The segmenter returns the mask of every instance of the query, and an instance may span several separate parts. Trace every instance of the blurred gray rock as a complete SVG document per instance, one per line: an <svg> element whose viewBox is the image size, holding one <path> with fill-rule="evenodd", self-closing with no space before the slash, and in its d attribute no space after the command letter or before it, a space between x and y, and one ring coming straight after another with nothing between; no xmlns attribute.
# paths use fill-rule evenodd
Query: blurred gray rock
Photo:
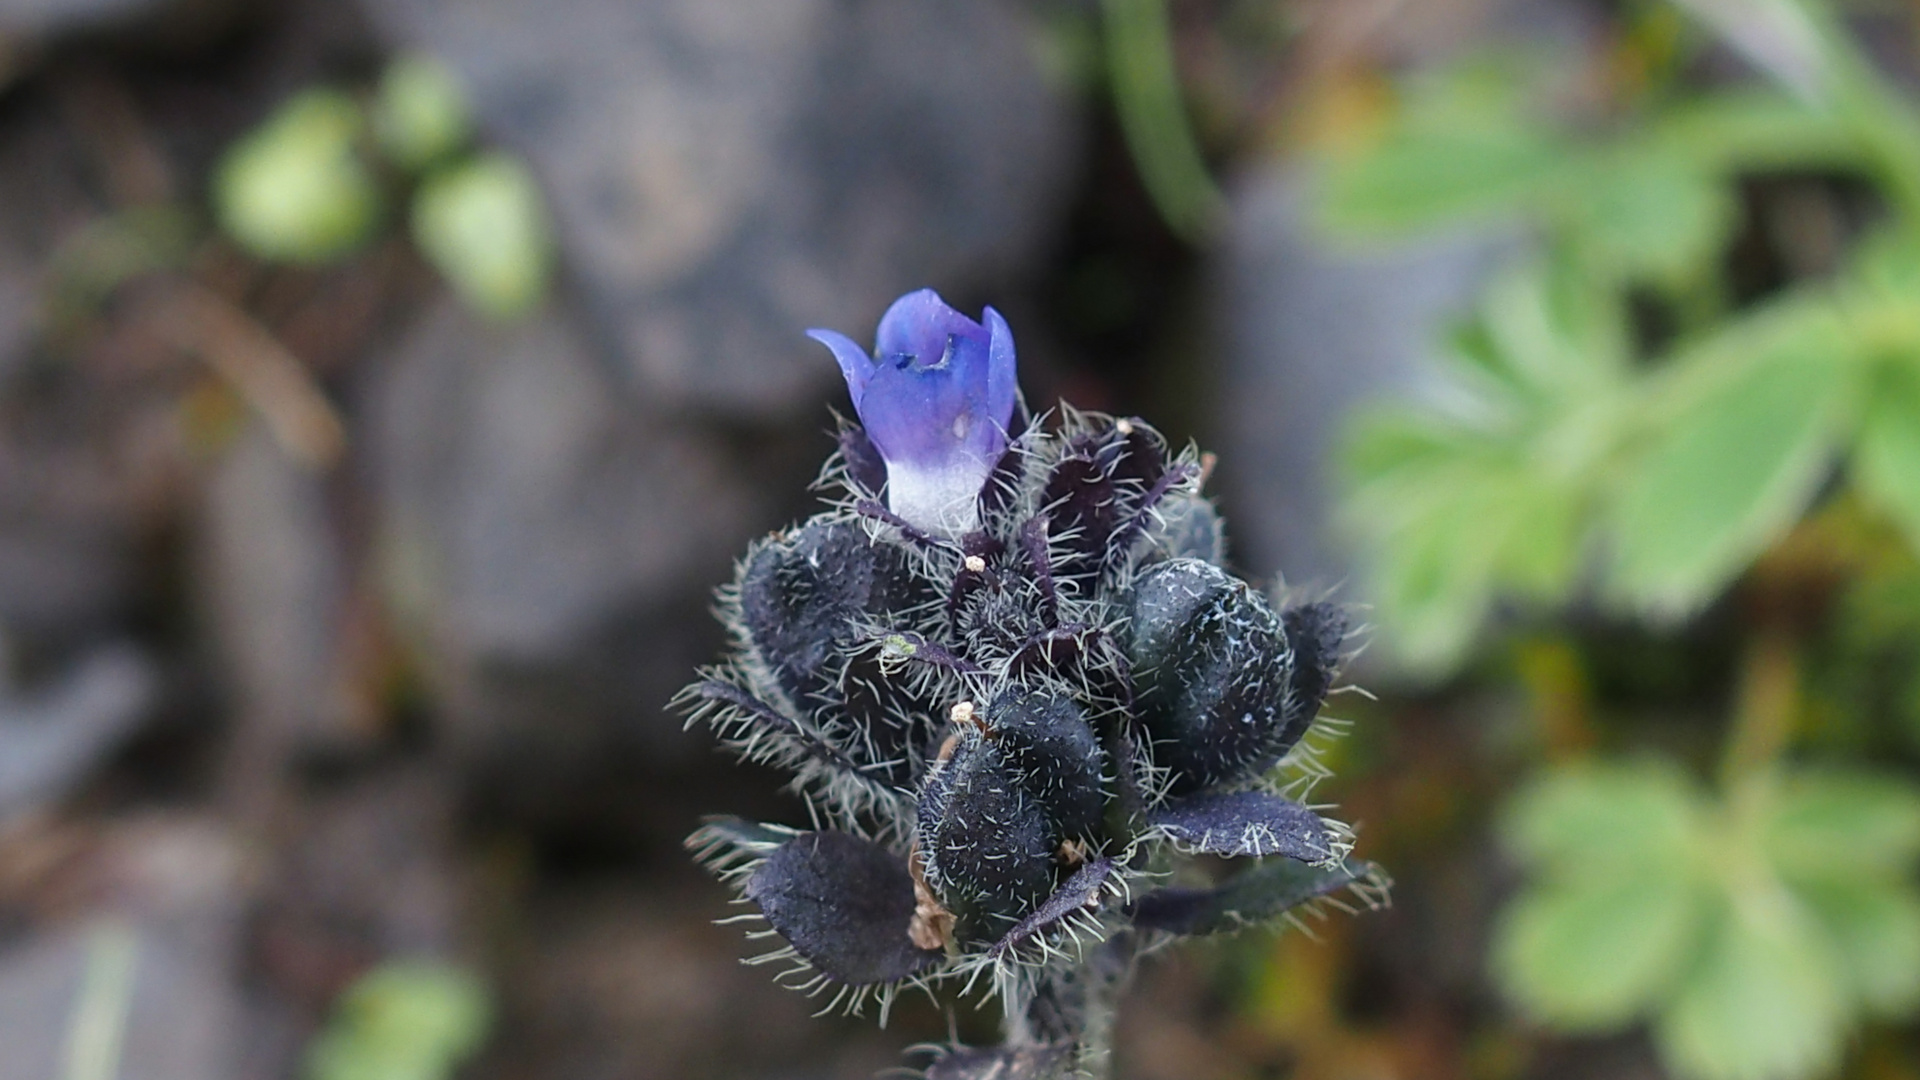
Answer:
<svg viewBox="0 0 1920 1080"><path fill-rule="evenodd" d="M370 15L397 40L437 53L462 77L489 132L527 153L551 194L567 259L599 328L650 399L760 417L811 415L834 370L797 331L830 325L862 338L894 296L926 284L956 298L1002 284L1040 253L1078 155L1067 104L1038 71L1021 5L1001 0L961 3L787 0L365 0Z"/></svg>
<svg viewBox="0 0 1920 1080"><path fill-rule="evenodd" d="M236 440L209 478L199 523L198 589L238 717L237 745L249 785L272 785L290 754L324 744L350 742L336 684L340 610L346 573L322 478L294 460L256 419Z"/></svg>
<svg viewBox="0 0 1920 1080"><path fill-rule="evenodd" d="M708 598L750 536L778 524L778 493L799 492L828 447L818 438L818 455L738 450L717 435L637 403L571 319L554 311L511 328L484 324L448 301L426 317L387 360L366 401L381 524L379 559L388 599L423 651L435 691L462 751L499 762L521 783L547 777L563 784L605 762L610 737L624 734L645 743L653 763L686 760L698 747L662 718L664 704L718 645Z"/></svg>
<svg viewBox="0 0 1920 1080"><path fill-rule="evenodd" d="M60 797L120 745L147 719L157 692L157 675L151 664L128 644L102 647L38 692L27 694L0 687L0 820Z"/></svg>
<svg viewBox="0 0 1920 1080"><path fill-rule="evenodd" d="M1339 584L1354 570L1332 531L1337 454L1346 421L1356 405L1379 398L1438 392L1432 365L1439 336L1450 318L1465 313L1492 268L1516 247L1514 237L1473 231L1363 247L1331 241L1311 221L1309 179L1301 171L1275 170L1250 175L1233 193L1230 232L1217 278L1221 286L1218 316L1225 345L1218 382L1215 443L1220 454L1221 488L1229 502L1231 555L1247 570L1262 577L1284 572L1290 583L1323 586Z"/></svg>
<svg viewBox="0 0 1920 1080"><path fill-rule="evenodd" d="M252 6L245 0L0 0L0 44L40 43L70 35L109 32L119 36L118 44L131 44L141 49L196 47L209 41L238 13ZM17 56L0 54L0 83L4 83Z"/></svg>
<svg viewBox="0 0 1920 1080"><path fill-rule="evenodd" d="M6 246L0 246L0 387L4 385L25 360L33 326L39 310L39 298L34 276L23 254Z"/></svg>
<svg viewBox="0 0 1920 1080"><path fill-rule="evenodd" d="M162 6L168 0L0 0L0 33L25 36L48 36L72 30L91 28Z"/></svg>

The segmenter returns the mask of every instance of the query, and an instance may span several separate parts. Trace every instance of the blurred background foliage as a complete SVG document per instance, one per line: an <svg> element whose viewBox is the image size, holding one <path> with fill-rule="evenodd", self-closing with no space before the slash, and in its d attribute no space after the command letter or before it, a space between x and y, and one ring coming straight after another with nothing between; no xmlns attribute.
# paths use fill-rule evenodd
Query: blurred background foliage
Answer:
<svg viewBox="0 0 1920 1080"><path fill-rule="evenodd" d="M1920 1080L1920 13L1894 0L995 0L963 5L687 0L39 0L0 4L0 1047L0 1077L397 1079L872 1075L904 1041L987 1036L981 1018L906 1002L890 1028L826 1018L738 966L720 890L689 866L678 843L704 810L804 823L804 812L682 731L663 703L717 647L708 596L746 542L803 512L837 378L798 331L869 325L890 298L920 284L1009 314L1029 400L1138 414L1215 452L1234 560L1255 576L1362 604L1370 642L1330 712L1350 725L1318 790L1397 880L1393 911L1241 936L1151 965L1120 1026L1120 1075L1144 1078Z"/></svg>
<svg viewBox="0 0 1920 1080"><path fill-rule="evenodd" d="M1499 913L1489 947L1492 976L1522 1014L1553 1030L1595 1035L1647 1024L1662 1063L1675 1074L1715 1080L1830 1075L1862 1024L1911 1022L1920 999L1920 787L1908 768L1916 738L1911 655L1864 676L1869 657L1900 647L1898 630L1869 642L1847 612L1919 567L1920 303L1919 129L1906 94L1874 68L1834 9L1815 4L1744 5L1739 15L1775 48L1757 58L1765 78L1707 87L1688 79L1691 58L1725 26L1686 3L1631 11L1620 46L1635 70L1606 100L1565 106L1565 62L1513 52L1470 55L1403 82L1375 133L1329 158L1319 211L1330 230L1373 238L1476 220L1515 223L1527 252L1495 277L1445 343L1447 394L1423 403L1374 407L1351 420L1344 455L1346 528L1360 545L1383 648L1406 670L1434 680L1503 650L1554 648L1556 679L1586 722L1578 744L1542 747L1551 760L1504 802L1497 835L1527 880ZM1657 639L1678 639L1714 605L1742 609L1722 634L1733 651L1718 754L1680 754L1633 739L1591 687L1596 619L1634 622ZM1775 281L1741 281L1743 190L1785 174L1855 191L1870 206L1804 252L1783 235ZM1815 737L1815 711L1855 732L1846 742ZM1879 734L1866 718L1897 701Z"/></svg>
<svg viewBox="0 0 1920 1080"><path fill-rule="evenodd" d="M341 260L373 242L389 199L407 201L411 234L420 251L469 305L489 316L508 319L529 312L542 300L550 270L552 242L541 193L524 164L497 151L464 154L473 132L462 90L441 64L423 55L403 55L390 62L374 87L357 96L340 89L315 88L300 92L229 149L216 172L213 201L220 226L248 251L264 259L316 263ZM410 200L404 190L414 180Z"/></svg>

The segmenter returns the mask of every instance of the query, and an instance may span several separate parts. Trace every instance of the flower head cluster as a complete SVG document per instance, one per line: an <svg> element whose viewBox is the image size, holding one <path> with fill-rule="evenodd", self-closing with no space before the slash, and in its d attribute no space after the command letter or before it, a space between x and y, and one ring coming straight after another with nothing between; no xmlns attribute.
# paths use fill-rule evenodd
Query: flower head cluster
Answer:
<svg viewBox="0 0 1920 1080"><path fill-rule="evenodd" d="M882 321L873 357L840 335L814 331L840 361L862 425L846 424L826 477L843 495L803 525L756 544L721 604L736 651L683 693L683 702L741 756L791 770L817 821L811 832L720 818L689 841L757 907L798 985L854 1003L905 984L986 977L1008 1008L1010 1055L1072 1054L1086 1038L1089 1003L1117 954L1173 935L1230 930L1341 890L1375 899L1383 879L1348 856L1348 831L1285 794L1280 776L1312 777L1306 736L1342 660L1348 625L1340 608L1320 601L1279 607L1222 568L1222 525L1200 488L1205 470L1194 450L1176 453L1144 422L1067 411L1045 426L1016 407L1011 331L990 308L982 327L923 290L900 299ZM1247 860L1252 867L1217 884L1170 884L1188 854Z"/></svg>

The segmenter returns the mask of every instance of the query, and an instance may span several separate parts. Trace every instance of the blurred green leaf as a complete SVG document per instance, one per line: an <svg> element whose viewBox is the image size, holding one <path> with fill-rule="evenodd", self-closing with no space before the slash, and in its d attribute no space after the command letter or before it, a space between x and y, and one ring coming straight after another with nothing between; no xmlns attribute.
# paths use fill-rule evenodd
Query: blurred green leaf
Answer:
<svg viewBox="0 0 1920 1080"><path fill-rule="evenodd" d="M1359 427L1349 460L1378 470L1354 488L1348 508L1371 537L1370 570L1373 597L1386 639L1397 658L1415 668L1436 669L1453 663L1464 650L1498 592L1551 596L1566 588L1576 563L1580 493L1545 477L1519 455L1484 437L1463 433L1452 443L1420 444L1437 431L1418 416L1382 414Z"/></svg>
<svg viewBox="0 0 1920 1080"><path fill-rule="evenodd" d="M1589 152L1581 167L1570 170L1566 184L1556 192L1559 216L1567 223L1570 240L1599 273L1626 278L1648 278L1669 283L1684 281L1708 268L1726 244L1735 221L1736 207L1728 182L1659 144L1641 140L1628 140Z"/></svg>
<svg viewBox="0 0 1920 1080"><path fill-rule="evenodd" d="M487 315L508 319L525 313L543 299L553 257L553 243L544 202L534 178L521 162L497 153L430 175L415 196L412 230L420 248L469 304Z"/></svg>
<svg viewBox="0 0 1920 1080"><path fill-rule="evenodd" d="M1327 181L1330 193L1323 206L1328 223L1337 229L1360 234L1402 232L1471 217L1504 216L1526 211L1554 173L1562 148L1535 132L1484 130L1476 131L1407 133L1337 168Z"/></svg>
<svg viewBox="0 0 1920 1080"><path fill-rule="evenodd" d="M1854 475L1862 494L1889 515L1905 531L1909 544L1920 552L1920 357L1903 357L1877 366L1854 449Z"/></svg>
<svg viewBox="0 0 1920 1080"><path fill-rule="evenodd" d="M264 123L229 149L216 171L213 195L216 213L223 228L250 251L263 258L303 262L325 261L348 253L368 238L380 215L380 195L373 178L354 150L365 121L360 108L348 94L331 89L312 89L287 102Z"/></svg>
<svg viewBox="0 0 1920 1080"><path fill-rule="evenodd" d="M1652 613L1672 616L1696 610L1792 525L1810 501L1832 458L1856 373L1842 325L1823 306L1807 305L1779 310L1737 326L1674 364L1680 375L1665 386L1666 400L1654 400L1647 448L1632 467L1611 510L1611 531L1615 546L1614 582L1628 602Z"/></svg>
<svg viewBox="0 0 1920 1080"><path fill-rule="evenodd" d="M1890 1020L1902 1018L1920 1003L1920 898L1910 885L1873 882L1803 884L1796 890L1827 930L1841 958L1848 983L1856 999L1867 1009Z"/></svg>
<svg viewBox="0 0 1920 1080"><path fill-rule="evenodd" d="M460 149L471 135L471 121L462 89L444 65L430 56L415 54L394 59L383 74L372 109L374 131L382 149L395 164L410 171L420 171Z"/></svg>
<svg viewBox="0 0 1920 1080"><path fill-rule="evenodd" d="M1655 1025L1656 1041L1667 1064L1681 1075L1706 1080L1785 1080L1812 1076L1837 1064L1849 1020L1849 1001L1839 964L1820 926L1788 896L1743 897L1708 935L1701 957Z"/></svg>
<svg viewBox="0 0 1920 1080"><path fill-rule="evenodd" d="M1586 546L1584 532L1599 464L1615 452L1628 380L1622 316L1616 305L1559 267L1529 263L1500 276L1490 287L1476 318L1455 335L1451 355L1463 393L1439 405L1378 408L1352 419L1344 456L1349 478L1348 518L1358 534L1367 537L1367 567L1384 641L1396 658L1417 669L1438 670L1456 662L1499 599L1558 600L1569 591Z"/></svg>
<svg viewBox="0 0 1920 1080"><path fill-rule="evenodd" d="M1541 405L1578 409L1591 401L1592 395L1616 392L1626 379L1629 355L1624 314L1608 289L1599 288L1564 262L1548 265L1525 263L1493 278L1482 300L1477 319L1456 342L1454 357L1469 369L1495 374L1498 382ZM1542 427L1557 424L1559 415L1538 417Z"/></svg>
<svg viewBox="0 0 1920 1080"><path fill-rule="evenodd" d="M1468 217L1505 216L1525 211L1555 174L1565 149L1541 131L1523 127L1399 132L1366 152L1332 164L1323 180L1321 210L1325 224L1338 231L1361 235L1391 234L1433 226Z"/></svg>
<svg viewBox="0 0 1920 1080"><path fill-rule="evenodd" d="M1173 231L1190 239L1202 239L1224 209L1224 200L1209 173L1188 115L1176 66L1171 21L1165 0L1101 0L1109 79L1117 116L1142 182L1159 212Z"/></svg>
<svg viewBox="0 0 1920 1080"><path fill-rule="evenodd" d="M1798 774L1786 781L1765 824L1764 842L1769 859L1782 875L1792 880L1848 883L1867 878L1883 880L1907 874L1920 856L1920 788L1907 779L1886 775L1835 772Z"/></svg>
<svg viewBox="0 0 1920 1080"><path fill-rule="evenodd" d="M1876 230L1861 241L1854 258L1854 274L1869 296L1893 307L1912 319L1914 302L1920 299L1920 238L1911 227L1897 226Z"/></svg>
<svg viewBox="0 0 1920 1080"><path fill-rule="evenodd" d="M1693 781L1673 765L1655 760L1624 762L1583 762L1545 772L1524 788L1507 807L1502 819L1502 839L1515 855L1554 876L1612 878L1642 870L1672 876L1701 857L1704 803Z"/></svg>
<svg viewBox="0 0 1920 1080"><path fill-rule="evenodd" d="M1401 94L1401 110L1379 140L1357 152L1328 162L1321 180L1320 211L1326 226L1356 235L1392 234L1439 225L1464 217L1512 216L1533 210L1562 167L1566 146L1550 127L1533 114L1529 91L1545 65L1540 57L1486 53L1411 80Z"/></svg>
<svg viewBox="0 0 1920 1080"><path fill-rule="evenodd" d="M1707 902L1698 878L1687 870L1673 874L1637 872L1532 888L1522 894L1503 912L1495 931L1493 968L1507 994L1531 1017L1568 1031L1597 1031L1621 1026L1659 1001L1685 969L1695 953Z"/></svg>
<svg viewBox="0 0 1920 1080"><path fill-rule="evenodd" d="M330 1026L309 1046L306 1074L309 1080L443 1080L481 1045L491 1018L485 991L471 975L459 969L437 963L400 961L383 964L354 983L343 995Z"/></svg>
<svg viewBox="0 0 1920 1080"><path fill-rule="evenodd" d="M1648 124L1648 136L1659 143L1666 152L1686 158L1702 169L1722 176L1742 172L1828 169L1864 165L1865 154L1854 135L1829 111L1795 97L1764 88L1741 88L1682 100L1653 115Z"/></svg>

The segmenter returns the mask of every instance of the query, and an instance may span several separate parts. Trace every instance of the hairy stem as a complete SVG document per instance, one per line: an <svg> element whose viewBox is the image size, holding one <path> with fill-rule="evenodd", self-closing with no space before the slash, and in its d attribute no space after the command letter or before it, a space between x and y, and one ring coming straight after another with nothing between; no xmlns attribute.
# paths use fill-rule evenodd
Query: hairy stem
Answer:
<svg viewBox="0 0 1920 1080"><path fill-rule="evenodd" d="M1111 1073L1111 1042L1119 1000L1130 980L1138 950L1138 935L1125 929L1084 955L1077 964L1047 972L1025 997L1008 996L1007 1044L1071 1045L1072 1054L1063 1064L1077 1080L1105 1080Z"/></svg>

